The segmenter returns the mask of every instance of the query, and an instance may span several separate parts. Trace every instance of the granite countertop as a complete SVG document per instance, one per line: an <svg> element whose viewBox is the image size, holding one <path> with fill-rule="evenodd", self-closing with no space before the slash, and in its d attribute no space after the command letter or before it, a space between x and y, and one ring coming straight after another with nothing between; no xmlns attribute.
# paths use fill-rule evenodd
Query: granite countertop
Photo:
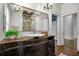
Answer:
<svg viewBox="0 0 79 59"><path fill-rule="evenodd" d="M21 37L22 38L17 38L13 39L7 38L0 41L0 44L3 44L15 42L27 41L31 39L33 39L33 38ZM25 39L24 40L24 38L25 38Z"/></svg>
<svg viewBox="0 0 79 59"><path fill-rule="evenodd" d="M43 34L30 34L23 36L19 36L19 38L12 39L8 38L3 38L3 40L0 40L0 44L3 44L15 42L27 41L31 39L34 39L34 37L41 37L45 35Z"/></svg>

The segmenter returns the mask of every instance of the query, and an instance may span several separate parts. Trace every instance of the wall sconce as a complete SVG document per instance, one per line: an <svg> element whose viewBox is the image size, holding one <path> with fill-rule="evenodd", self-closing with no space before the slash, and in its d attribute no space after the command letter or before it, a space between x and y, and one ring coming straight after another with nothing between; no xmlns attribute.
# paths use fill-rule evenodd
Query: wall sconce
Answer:
<svg viewBox="0 0 79 59"><path fill-rule="evenodd" d="M22 11L22 8L17 6L17 7L14 8L15 13L16 12L18 12Z"/></svg>
<svg viewBox="0 0 79 59"><path fill-rule="evenodd" d="M22 7L18 5L13 5L12 3L12 5L14 12L18 12L22 11Z"/></svg>
<svg viewBox="0 0 79 59"><path fill-rule="evenodd" d="M36 11L38 12L34 12L36 13L33 15L38 16L40 15L40 12Z"/></svg>

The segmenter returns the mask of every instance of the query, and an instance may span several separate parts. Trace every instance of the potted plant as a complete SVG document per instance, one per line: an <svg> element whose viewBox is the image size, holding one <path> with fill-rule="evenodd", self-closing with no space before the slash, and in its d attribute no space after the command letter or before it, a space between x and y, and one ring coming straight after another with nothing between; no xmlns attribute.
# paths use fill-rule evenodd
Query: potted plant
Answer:
<svg viewBox="0 0 79 59"><path fill-rule="evenodd" d="M5 31L5 33L4 33L6 38L10 38L13 39L18 37L19 33L18 31L11 29L7 30L9 31Z"/></svg>

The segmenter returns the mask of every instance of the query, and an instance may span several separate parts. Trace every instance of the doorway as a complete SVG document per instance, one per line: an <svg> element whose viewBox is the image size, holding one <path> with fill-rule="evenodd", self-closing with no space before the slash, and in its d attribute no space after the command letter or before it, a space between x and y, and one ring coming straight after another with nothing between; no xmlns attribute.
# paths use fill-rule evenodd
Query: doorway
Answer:
<svg viewBox="0 0 79 59"><path fill-rule="evenodd" d="M73 15L68 15L64 16L63 30L64 34L63 33L64 37L64 54L69 55L67 56L72 56L76 55L77 51L77 15L75 14L71 14Z"/></svg>

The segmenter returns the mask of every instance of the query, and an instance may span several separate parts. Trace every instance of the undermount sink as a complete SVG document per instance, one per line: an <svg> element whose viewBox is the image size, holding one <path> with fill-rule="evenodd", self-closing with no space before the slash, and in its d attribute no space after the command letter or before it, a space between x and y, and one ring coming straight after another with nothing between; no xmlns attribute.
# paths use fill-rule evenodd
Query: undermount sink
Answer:
<svg viewBox="0 0 79 59"><path fill-rule="evenodd" d="M22 32L20 36L23 37L40 37L46 35L44 34L39 33L27 32Z"/></svg>

